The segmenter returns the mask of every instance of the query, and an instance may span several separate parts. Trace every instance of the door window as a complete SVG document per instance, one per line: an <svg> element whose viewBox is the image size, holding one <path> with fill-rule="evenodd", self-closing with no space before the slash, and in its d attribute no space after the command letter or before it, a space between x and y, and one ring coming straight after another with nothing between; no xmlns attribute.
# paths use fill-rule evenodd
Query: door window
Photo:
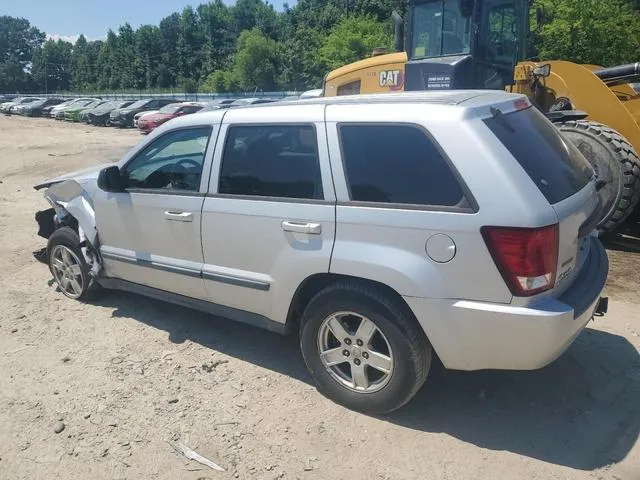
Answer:
<svg viewBox="0 0 640 480"><path fill-rule="evenodd" d="M315 128L310 125L262 125L260 126L238 126L230 127L227 136L220 174L219 193L226 194L307 199L323 199L323 194Z"/></svg>
<svg viewBox="0 0 640 480"><path fill-rule="evenodd" d="M354 125L342 124L339 128L345 171L352 201L439 206L460 206L465 199L461 185L437 147L420 128L408 125Z"/></svg>
<svg viewBox="0 0 640 480"><path fill-rule="evenodd" d="M188 191L195 192L199 189L204 157L211 131L211 127L200 127L196 128L175 130L158 138L149 145L131 161L125 166L123 174L127 188L134 189L155 189Z"/></svg>

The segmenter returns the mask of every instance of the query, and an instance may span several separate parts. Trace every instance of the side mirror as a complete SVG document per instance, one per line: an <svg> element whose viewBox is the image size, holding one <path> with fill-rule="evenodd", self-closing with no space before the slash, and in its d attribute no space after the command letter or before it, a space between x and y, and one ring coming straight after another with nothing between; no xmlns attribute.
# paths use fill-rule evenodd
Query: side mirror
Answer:
<svg viewBox="0 0 640 480"><path fill-rule="evenodd" d="M541 77L545 78L550 76L551 70L551 65L549 64L545 64L540 66L536 66L533 70L533 75L536 77Z"/></svg>
<svg viewBox="0 0 640 480"><path fill-rule="evenodd" d="M98 175L97 184L100 189L106 192L110 192L114 193L123 192L125 188L124 180L118 167L116 166L110 166L101 170Z"/></svg>

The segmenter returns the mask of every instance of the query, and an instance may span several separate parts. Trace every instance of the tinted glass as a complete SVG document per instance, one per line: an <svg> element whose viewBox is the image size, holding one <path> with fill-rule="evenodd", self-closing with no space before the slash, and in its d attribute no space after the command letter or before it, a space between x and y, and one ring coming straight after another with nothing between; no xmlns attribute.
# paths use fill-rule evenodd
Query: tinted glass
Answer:
<svg viewBox="0 0 640 480"><path fill-rule="evenodd" d="M413 6L412 15L413 24L411 54L412 58L429 57L467 53L470 51L471 30L469 17L462 14L459 0L441 0Z"/></svg>
<svg viewBox="0 0 640 480"><path fill-rule="evenodd" d="M592 177L593 171L589 163L572 143L564 140L559 131L541 112L532 107L525 110L504 114L498 112L491 118L484 120L493 133L498 137L538 187L548 201L552 204L562 201L583 188Z"/></svg>
<svg viewBox="0 0 640 480"><path fill-rule="evenodd" d="M356 201L439 206L454 206L460 204L464 199L462 188L438 149L421 129L407 125L340 125L340 133L345 170L352 200Z"/></svg>
<svg viewBox="0 0 640 480"><path fill-rule="evenodd" d="M221 170L219 189L219 193L259 196L310 199L322 199L323 195L315 129L309 125L274 125L272 126L242 126L232 127L228 130Z"/></svg>
<svg viewBox="0 0 640 480"><path fill-rule="evenodd" d="M208 126L198 128L178 130L163 135L150 144L125 167L124 174L128 188L160 189L194 191L199 191L204 155L211 130Z"/></svg>
<svg viewBox="0 0 640 480"><path fill-rule="evenodd" d="M132 109L144 107L150 101L147 99L145 100L140 100L135 102L128 107Z"/></svg>
<svg viewBox="0 0 640 480"><path fill-rule="evenodd" d="M354 95L360 93L361 85L361 80L356 80L358 81L351 82L347 84L339 86L337 90L337 96L348 95Z"/></svg>
<svg viewBox="0 0 640 480"><path fill-rule="evenodd" d="M172 114L177 112L181 109L181 105L166 105L159 110L159 113L168 114Z"/></svg>

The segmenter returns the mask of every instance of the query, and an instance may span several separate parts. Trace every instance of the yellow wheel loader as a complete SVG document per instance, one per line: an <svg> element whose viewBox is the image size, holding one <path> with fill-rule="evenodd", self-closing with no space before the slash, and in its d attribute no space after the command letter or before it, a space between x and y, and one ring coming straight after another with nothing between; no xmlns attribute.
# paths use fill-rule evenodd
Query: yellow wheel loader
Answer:
<svg viewBox="0 0 640 480"><path fill-rule="evenodd" d="M601 234L615 231L629 216L640 200L640 161L636 152L640 151L640 95L630 86L630 82L640 81L640 63L607 68L595 65L581 65L565 61L532 62L526 60L531 0L409 0L405 34L405 21L394 12L396 31L396 53L387 53L376 51L372 57L335 69L326 76L323 85L323 95L328 96L424 90L463 89L499 89L524 94L576 145L595 168L601 203L601 219L597 228Z"/></svg>

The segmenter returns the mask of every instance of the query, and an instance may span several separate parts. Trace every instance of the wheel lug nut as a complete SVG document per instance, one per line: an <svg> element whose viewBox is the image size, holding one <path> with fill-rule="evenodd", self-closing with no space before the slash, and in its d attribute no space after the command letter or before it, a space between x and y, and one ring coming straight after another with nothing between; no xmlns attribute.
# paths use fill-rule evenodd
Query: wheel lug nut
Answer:
<svg viewBox="0 0 640 480"><path fill-rule="evenodd" d="M343 355L347 357L351 354L350 353L349 351L345 349L344 351L343 349Z"/></svg>
<svg viewBox="0 0 640 480"><path fill-rule="evenodd" d="M363 344L362 340L358 339L356 343L357 343L358 346L362 346Z"/></svg>
<svg viewBox="0 0 640 480"><path fill-rule="evenodd" d="M352 341L350 340L352 339L346 338L344 341L345 344L350 345L351 345Z"/></svg>
<svg viewBox="0 0 640 480"><path fill-rule="evenodd" d="M367 352L363 352L362 355L363 358L367 359L369 358L369 354Z"/></svg>
<svg viewBox="0 0 640 480"><path fill-rule="evenodd" d="M359 366L361 363L362 362L358 359L355 359L354 362L355 365Z"/></svg>

